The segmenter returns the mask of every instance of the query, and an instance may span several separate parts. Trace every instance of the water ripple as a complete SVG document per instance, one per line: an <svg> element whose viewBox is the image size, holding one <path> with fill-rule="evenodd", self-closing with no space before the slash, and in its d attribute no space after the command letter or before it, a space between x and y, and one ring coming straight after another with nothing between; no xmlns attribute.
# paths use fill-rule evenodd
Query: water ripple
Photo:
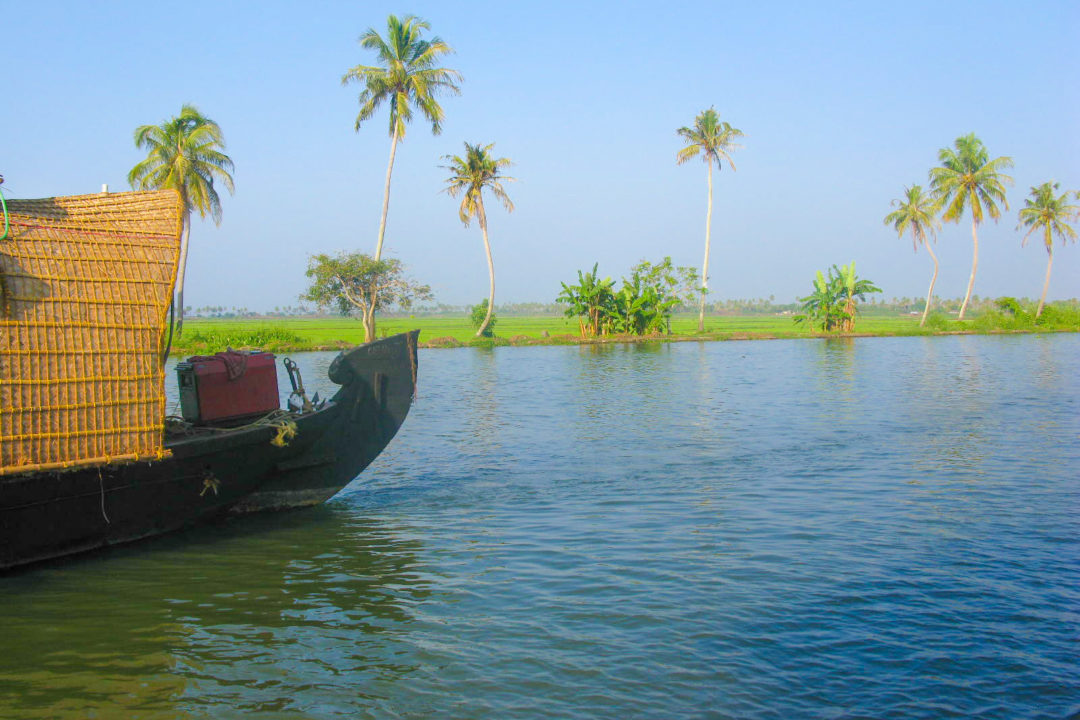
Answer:
<svg viewBox="0 0 1080 720"><path fill-rule="evenodd" d="M0 717L287 718L684 718L1063 718L1080 714L1080 543L1076 519L1080 469L1080 383L1075 372L1078 337L917 338L443 351L422 351L420 397L402 434L362 478L327 506L310 511L244 520L0 578L5 652L0 659ZM303 359L307 384L318 387L322 355Z"/></svg>

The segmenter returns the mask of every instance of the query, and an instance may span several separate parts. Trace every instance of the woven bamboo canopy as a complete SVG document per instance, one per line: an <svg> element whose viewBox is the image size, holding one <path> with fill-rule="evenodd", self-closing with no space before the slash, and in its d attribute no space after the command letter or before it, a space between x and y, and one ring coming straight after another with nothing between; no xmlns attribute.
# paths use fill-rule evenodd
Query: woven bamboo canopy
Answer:
<svg viewBox="0 0 1080 720"><path fill-rule="evenodd" d="M181 229L181 204L178 192L166 190L7 201L11 235L0 242L0 475L164 458L163 429L165 408L163 342L176 275Z"/></svg>

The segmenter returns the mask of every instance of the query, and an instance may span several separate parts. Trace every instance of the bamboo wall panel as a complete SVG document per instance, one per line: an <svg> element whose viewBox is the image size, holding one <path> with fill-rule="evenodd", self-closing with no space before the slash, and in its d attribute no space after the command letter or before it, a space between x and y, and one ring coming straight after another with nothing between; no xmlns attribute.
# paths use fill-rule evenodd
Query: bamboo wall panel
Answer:
<svg viewBox="0 0 1080 720"><path fill-rule="evenodd" d="M0 242L0 475L22 472L164 457L163 428L165 405L163 343L178 261L182 214L178 193L169 190L8 201L10 236Z"/></svg>

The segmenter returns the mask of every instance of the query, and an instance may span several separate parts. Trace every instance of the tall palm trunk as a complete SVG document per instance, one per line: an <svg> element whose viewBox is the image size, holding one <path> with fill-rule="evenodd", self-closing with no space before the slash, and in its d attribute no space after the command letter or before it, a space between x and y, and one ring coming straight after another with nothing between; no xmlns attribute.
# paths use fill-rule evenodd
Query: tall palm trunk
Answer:
<svg viewBox="0 0 1080 720"><path fill-rule="evenodd" d="M1040 316L1044 306L1050 280L1051 274L1053 256L1052 245L1049 226L1046 231L1047 236L1048 260L1044 283L1036 313L1037 320Z"/></svg>
<svg viewBox="0 0 1080 720"><path fill-rule="evenodd" d="M384 192L384 197L378 234L376 251L374 258L377 262L380 260L383 247L388 210L392 173L399 136L397 127L395 123L388 165L386 173Z"/></svg>
<svg viewBox="0 0 1080 720"><path fill-rule="evenodd" d="M478 200L478 211L479 221L482 232L489 272L490 285L489 290L489 300L486 315L476 334L476 338L482 336L491 320L494 305L495 283L493 260L488 235L486 216L481 196Z"/></svg>
<svg viewBox="0 0 1080 720"><path fill-rule="evenodd" d="M706 298L708 287L708 274L711 228L711 220L713 204L712 162L708 166L708 196L706 226L706 237L702 276L702 288L699 315L698 328L698 332L704 332L704 317Z"/></svg>
<svg viewBox="0 0 1080 720"><path fill-rule="evenodd" d="M934 271L927 296L923 314L920 323L920 327L924 326L931 305L934 288L938 274L939 267L938 260L931 247L924 239L923 243L927 249L934 263Z"/></svg>
<svg viewBox="0 0 1080 720"><path fill-rule="evenodd" d="M977 224L973 217L972 224L973 248L973 258L972 267L966 294L958 316L958 320L963 320L965 312L971 297L978 263L978 251Z"/></svg>
<svg viewBox="0 0 1080 720"><path fill-rule="evenodd" d="M384 197L381 214L375 255L374 258L377 263L381 258L384 241L389 202L392 173L399 136L397 125L395 123L386 175L384 189ZM375 338L375 309L377 298L377 281L372 283L369 294L369 305L362 315L365 337L365 342L372 342Z"/></svg>
<svg viewBox="0 0 1080 720"><path fill-rule="evenodd" d="M185 202L185 207L182 217L182 224L183 228L174 297L174 304L176 319L175 333L176 337L181 337L184 315L184 304L183 295L188 253L191 216Z"/></svg>

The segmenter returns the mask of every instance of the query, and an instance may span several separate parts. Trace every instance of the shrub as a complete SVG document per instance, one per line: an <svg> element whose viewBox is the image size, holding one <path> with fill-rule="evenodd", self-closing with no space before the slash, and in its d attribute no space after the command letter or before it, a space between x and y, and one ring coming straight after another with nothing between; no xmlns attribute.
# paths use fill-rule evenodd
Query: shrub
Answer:
<svg viewBox="0 0 1080 720"><path fill-rule="evenodd" d="M1049 329L1080 330L1080 306L1074 301L1053 303L1045 305L1042 313L1036 322L1039 327L1044 327Z"/></svg>
<svg viewBox="0 0 1080 720"><path fill-rule="evenodd" d="M310 346L310 342L295 333L279 328L266 327L250 330L226 330L212 329L185 333L182 337L173 339L173 348L182 351L222 351L229 347L237 349L244 348L259 348L272 351L283 348L294 349Z"/></svg>
<svg viewBox="0 0 1080 720"><path fill-rule="evenodd" d="M451 348L462 347L463 343L451 336L442 336L431 339L425 343L425 347L440 348Z"/></svg>
<svg viewBox="0 0 1080 720"><path fill-rule="evenodd" d="M479 304L470 307L470 318L474 328L479 328L483 322L487 314L489 301L486 297ZM496 313L492 311L490 320L481 337L491 338L494 337L494 327L496 323Z"/></svg>
<svg viewBox="0 0 1080 720"><path fill-rule="evenodd" d="M945 331L955 329L956 323L946 314L939 311L933 311L927 317L925 324L926 329L941 331Z"/></svg>

